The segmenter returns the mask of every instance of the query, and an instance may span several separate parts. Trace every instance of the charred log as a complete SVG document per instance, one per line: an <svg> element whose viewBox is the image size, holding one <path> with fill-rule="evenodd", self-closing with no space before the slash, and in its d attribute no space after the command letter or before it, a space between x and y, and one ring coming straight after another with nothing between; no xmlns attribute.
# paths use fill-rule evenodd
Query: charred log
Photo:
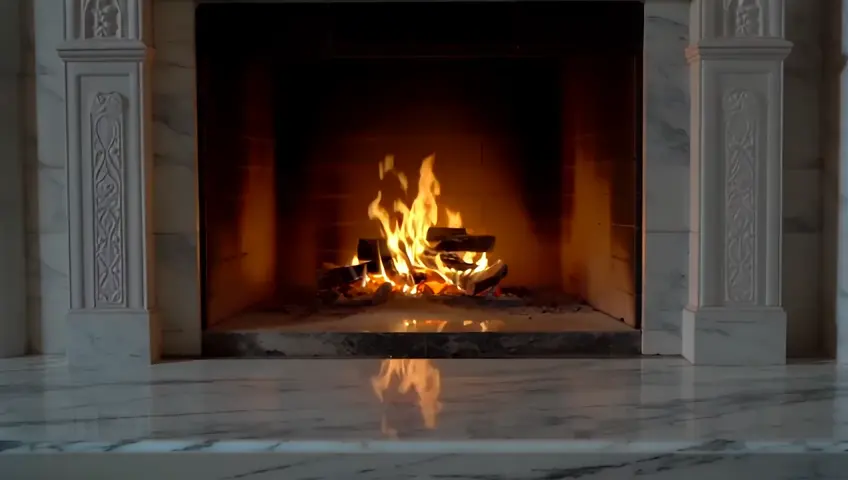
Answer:
<svg viewBox="0 0 848 480"><path fill-rule="evenodd" d="M495 237L490 235L455 235L442 240L433 248L439 252L489 252L495 247Z"/></svg>
<svg viewBox="0 0 848 480"><path fill-rule="evenodd" d="M353 297L340 296L335 299L332 304L335 306L346 307L373 306L382 304L387 302L391 296L392 292L392 286L388 283L384 283L377 288L377 290L370 294Z"/></svg>
<svg viewBox="0 0 848 480"><path fill-rule="evenodd" d="M412 277L413 275L413 282L414 284L418 284L424 282L428 280L427 273L425 272L413 272Z"/></svg>
<svg viewBox="0 0 848 480"><path fill-rule="evenodd" d="M331 268L320 273L318 280L318 289L322 291L327 290L331 290L341 288L362 280L368 268L368 263L360 263L362 264Z"/></svg>
<svg viewBox="0 0 848 480"><path fill-rule="evenodd" d="M368 269L368 273L378 273L380 270L380 261L386 270L391 270L392 264L390 252L386 240L382 239L359 239L357 247L357 256L361 262L370 262Z"/></svg>
<svg viewBox="0 0 848 480"><path fill-rule="evenodd" d="M478 295L497 286L507 275L508 271L507 265L500 262L498 262L493 265L479 272L472 273L467 278L463 279L462 286L463 291L469 295Z"/></svg>
<svg viewBox="0 0 848 480"><path fill-rule="evenodd" d="M446 267L451 268L458 271L462 271L471 270L477 267L475 264L466 262L454 253L442 253L438 255L440 259Z"/></svg>
<svg viewBox="0 0 848 480"><path fill-rule="evenodd" d="M426 240L429 242L436 242L444 240L450 237L467 235L467 232L465 228L441 227L429 227L426 236Z"/></svg>

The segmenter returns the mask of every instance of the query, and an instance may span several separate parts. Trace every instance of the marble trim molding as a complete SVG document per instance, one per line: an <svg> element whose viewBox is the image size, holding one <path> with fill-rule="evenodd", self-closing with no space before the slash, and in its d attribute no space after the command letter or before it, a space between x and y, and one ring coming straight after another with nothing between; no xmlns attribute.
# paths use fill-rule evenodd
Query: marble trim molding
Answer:
<svg viewBox="0 0 848 480"><path fill-rule="evenodd" d="M643 354L681 354L698 363L780 363L785 361L786 318L780 306L781 248L782 62L792 45L783 39L783 0L649 0L645 1L643 189ZM200 298L198 254L194 38L194 0L65 0L65 43L58 49L65 66L71 309L67 350L72 363L94 364L156 361L160 348L169 355L197 355L200 351ZM121 98L121 115L109 117L108 129L92 115L93 98ZM107 339L129 346L127 356L105 347L102 355L91 355L92 345ZM91 168L96 164L112 168L105 181Z"/></svg>

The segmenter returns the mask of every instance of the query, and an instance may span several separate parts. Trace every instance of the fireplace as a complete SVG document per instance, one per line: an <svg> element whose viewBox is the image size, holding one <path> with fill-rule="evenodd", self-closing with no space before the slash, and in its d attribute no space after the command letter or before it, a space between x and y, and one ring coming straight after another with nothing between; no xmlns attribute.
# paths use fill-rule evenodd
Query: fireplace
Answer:
<svg viewBox="0 0 848 480"><path fill-rule="evenodd" d="M809 224L792 218L804 212L800 186L815 184L798 157L813 151L792 147L803 138L787 135L789 164L783 164L783 61L793 45L784 38L784 8L788 10L786 33L798 36L809 2L665 0L622 2L591 1L597 13L550 15L525 24L531 13L496 14L515 5L484 5L489 23L434 1L431 8L448 10L437 36L400 21L358 33L328 21L333 4L290 28L285 14L232 15L232 22L203 22L199 9L249 7L238 0L117 0L99 3L67 0L61 13L37 10L36 53L39 75L37 124L26 133L38 143L38 182L28 182L32 262L27 273L31 323L51 352L67 351L71 365L146 364L164 355L201 356L201 342L235 318L260 312L279 317L295 291L296 264L305 271L325 263L349 263L360 238L377 238L381 231L368 217L367 205L352 201L321 210L337 224L351 222L331 236L314 236L319 223L298 222L297 238L309 238L307 255L284 250L286 207L279 187L300 177L298 193L315 196L313 171L323 162L361 163L362 186L322 181L324 189L356 188L364 203L384 189L384 205L401 195L393 172L381 182L377 165L388 157L414 182L422 160L435 153L434 172L443 183L439 204L462 211L469 235L493 234L496 243L488 256L509 265L507 277L468 311L478 311L521 290L548 290L556 307L564 296L612 323L642 354L682 354L696 363L781 363L785 360L787 321L780 294L786 288L793 332L810 332L803 318L815 318L816 268L800 271L799 245L817 245L817 232L794 231ZM306 101L284 89L300 83L307 94L325 86L309 80L310 68L291 69L318 62L348 80L324 90L324 99L355 86L355 73L393 63L396 80L382 92L424 84L418 105L398 92L394 101L419 112L380 124L381 115L402 115L397 108L332 113L298 137L278 132L295 109L278 104ZM291 338L301 350L264 345L283 354L336 355L353 343L391 344L397 355L429 354L434 343L475 351L467 335L424 336L425 346L381 325L328 347L328 323ZM215 114L207 112L204 51L231 70L219 74L221 116L228 119L217 150L205 144ZM572 128L567 113L603 112L608 101L616 112L633 100L633 142L589 142L626 116L604 113L603 119ZM343 129L345 117L382 140L417 124L428 140L368 149L360 130ZM598 60L628 55L629 8L642 8L642 39L633 51L635 82L625 81L623 62ZM464 81L483 77L486 71L510 71L505 60L530 65L519 70L538 79L528 91L517 86L532 79L477 81L470 93L459 95ZM518 121L517 108L532 109L509 95L493 95L514 88L528 98L559 96L563 109L547 101L532 124ZM610 198L590 188L598 213L581 211L585 173L609 178ZM458 182L452 169L467 168L498 153L498 169L482 169L486 182ZM581 165L580 157L605 158L631 150L633 176L614 165ZM786 94L787 120L803 124L800 97ZM485 338L512 353L525 344L500 332ZM551 344L555 333L535 327L526 333L534 345ZM816 71L806 46L788 67ZM581 38L578 51L604 53L584 58L567 48L570 31ZM467 128L446 134L434 111ZM504 229L496 221L518 212L527 223ZM581 252L586 272L569 268L567 253ZM560 82L542 59L553 57L560 52ZM573 176L531 175L556 164ZM341 148L357 154L328 159L319 149ZM557 189L563 195L557 211L542 197ZM566 26L553 38L545 25L555 20ZM282 253L299 257L281 275ZM633 248L616 232L633 226ZM454 100L447 116L435 93ZM798 91L798 79L787 73L787 91ZM598 22L603 7L623 12ZM198 41L215 29L219 39L205 45ZM543 8L580 9L584 1ZM561 128L558 144L543 131ZM515 232L529 232L516 251ZM589 328L586 336L614 343ZM615 305L632 305L631 313L615 311ZM316 202L302 202L302 208L316 210ZM210 225L210 202L218 227ZM313 141L320 132L328 142Z"/></svg>
<svg viewBox="0 0 848 480"><path fill-rule="evenodd" d="M639 322L640 213L642 4L627 2L534 3L206 4L197 9L199 169L201 188L205 323L216 332L258 327L289 331L386 331L434 328L442 331L484 329L541 333L575 331L632 332ZM226 37L219 36L222 28L237 29Z"/></svg>

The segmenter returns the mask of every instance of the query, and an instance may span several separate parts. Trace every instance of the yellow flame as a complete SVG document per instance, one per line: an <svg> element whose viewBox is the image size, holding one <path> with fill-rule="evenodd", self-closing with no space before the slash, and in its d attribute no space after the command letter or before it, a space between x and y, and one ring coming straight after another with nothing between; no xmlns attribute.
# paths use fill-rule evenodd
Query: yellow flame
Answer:
<svg viewBox="0 0 848 480"><path fill-rule="evenodd" d="M448 285L455 285L462 278L485 269L490 265L486 255L469 252L463 253L462 260L475 266L471 269L460 271L446 266L438 255L434 255L426 238L428 229L438 224L439 210L437 199L441 192L441 186L433 171L435 156L431 155L422 161L419 172L418 191L410 206L400 199L396 199L393 204L394 217L382 205L382 190L378 191L376 198L368 205L368 217L379 222L382 235L386 240L394 271L397 275L395 280L390 279L381 263L380 277L393 285L395 290L407 294L414 295L422 292L414 278L414 274L429 277ZM383 161L378 164L378 173L381 180L390 172L397 178L403 191L408 191L408 181L405 174L395 169L393 155L387 155ZM445 208L445 214L449 227L458 228L464 226L460 212Z"/></svg>

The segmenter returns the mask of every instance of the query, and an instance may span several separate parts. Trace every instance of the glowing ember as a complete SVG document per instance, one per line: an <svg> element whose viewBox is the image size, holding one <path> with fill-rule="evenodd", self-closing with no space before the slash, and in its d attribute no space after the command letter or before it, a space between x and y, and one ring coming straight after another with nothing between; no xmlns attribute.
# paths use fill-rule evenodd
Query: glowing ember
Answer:
<svg viewBox="0 0 848 480"><path fill-rule="evenodd" d="M391 258L391 265L387 267L380 262L378 273L370 273L363 278L361 288L372 290L383 283L391 283L393 291L410 295L450 293L463 293L463 282L486 270L501 266L500 262L490 263L485 253L465 252L457 257L466 264L470 264L471 268L460 270L447 266L439 254L434 252L427 238L428 228L437 226L439 219L439 209L437 198L440 194L440 185L433 171L435 157L431 155L422 161L419 173L418 192L409 206L401 199L394 200L393 215L381 205L382 190L378 191L377 196L368 207L368 217L379 222L382 237L386 239L388 251L380 254ZM394 168L394 157L390 155L378 164L379 179L383 179L390 173L398 180L403 191L408 193L408 181L406 175ZM444 208L448 227L457 228L463 227L461 213ZM358 266L360 260L355 256L350 263Z"/></svg>

